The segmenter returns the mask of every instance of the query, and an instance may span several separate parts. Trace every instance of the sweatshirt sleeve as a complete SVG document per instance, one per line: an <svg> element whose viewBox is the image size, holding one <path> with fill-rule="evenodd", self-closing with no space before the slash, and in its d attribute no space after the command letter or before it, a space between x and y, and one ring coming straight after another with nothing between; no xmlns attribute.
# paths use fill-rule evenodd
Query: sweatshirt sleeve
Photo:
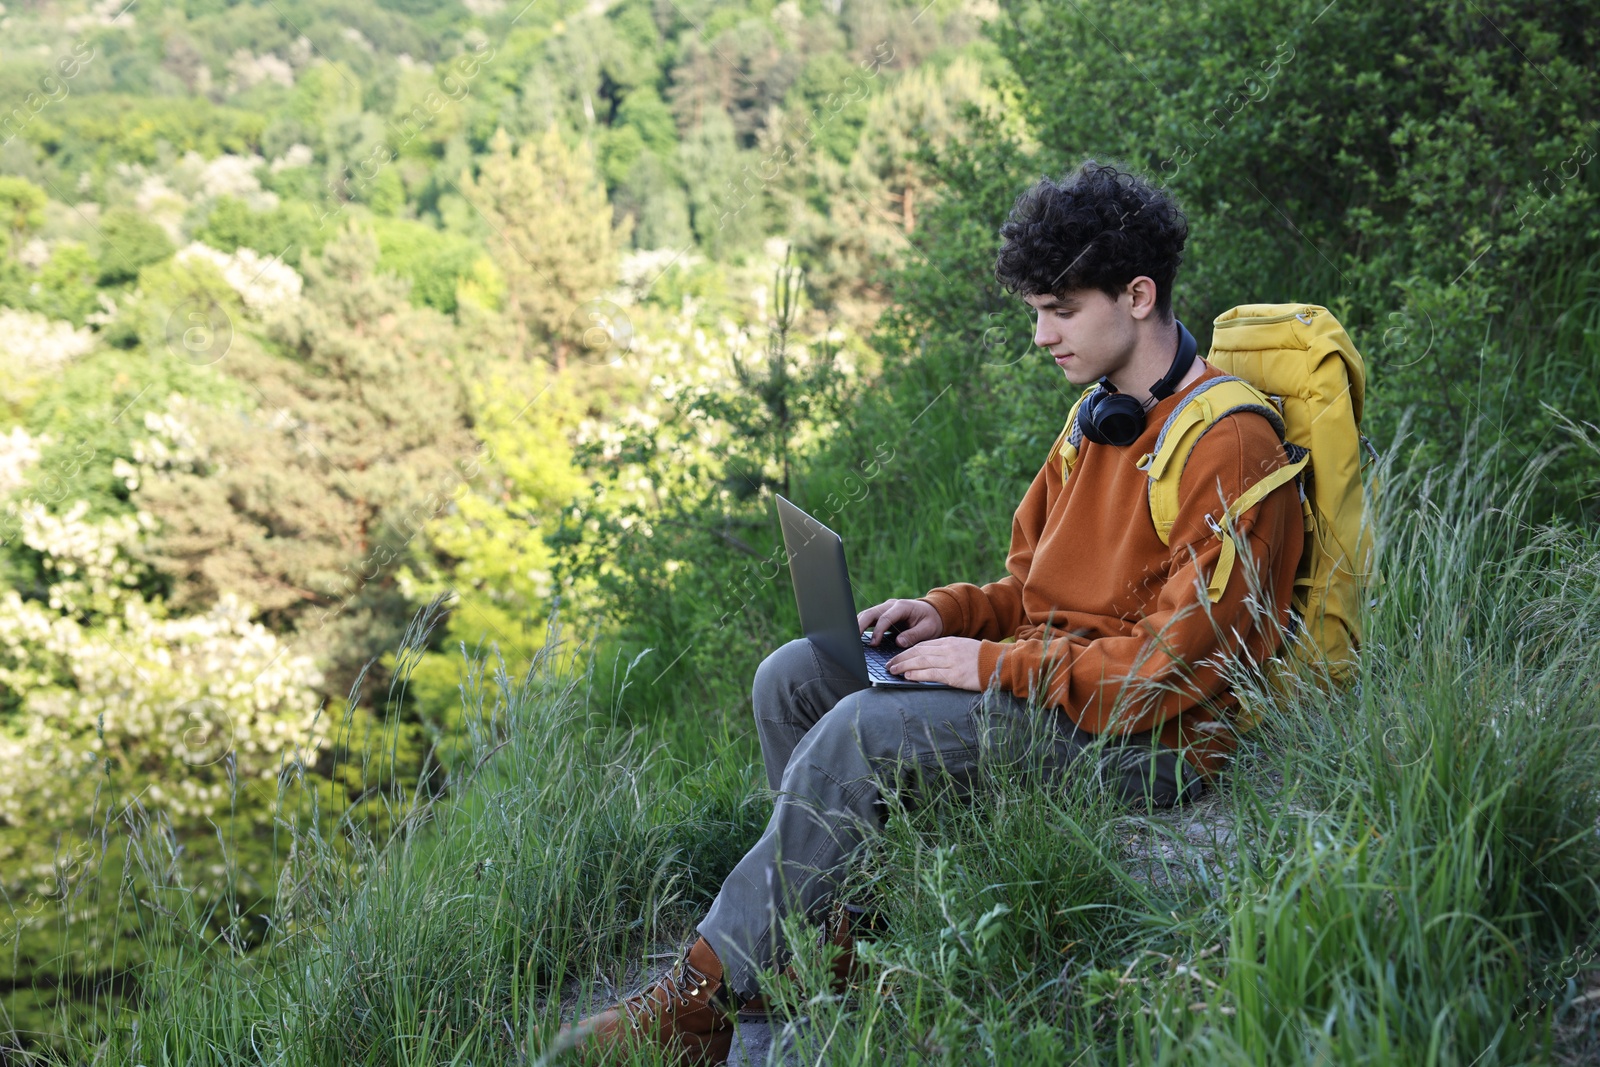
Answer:
<svg viewBox="0 0 1600 1067"><path fill-rule="evenodd" d="M1243 414L1225 418L1200 439L1181 477L1179 511L1172 531L1166 577L1152 612L1136 624L1134 635L1090 639L1068 635L1003 644L985 642L980 649L980 682L986 687L993 679L1025 700L1037 693L1042 706L1058 706L1085 731L1127 733L1158 729L1165 721L1227 690L1226 665L1244 655L1259 663L1279 648L1289 611L1288 595L1303 546L1303 524L1297 486L1292 482L1275 490L1235 523L1241 540L1238 559L1219 601L1210 604L1206 589L1224 547L1207 520L1219 520L1226 504L1288 460L1270 425L1258 416Z"/></svg>
<svg viewBox="0 0 1600 1067"><path fill-rule="evenodd" d="M1013 636L1027 620L1023 606L1022 588L1045 525L1052 480L1056 478L1051 461L1046 459L1014 514L1010 549L1007 558L1008 575L989 584L956 583L932 590L922 598L935 606L941 619L943 636L958 636L998 642Z"/></svg>

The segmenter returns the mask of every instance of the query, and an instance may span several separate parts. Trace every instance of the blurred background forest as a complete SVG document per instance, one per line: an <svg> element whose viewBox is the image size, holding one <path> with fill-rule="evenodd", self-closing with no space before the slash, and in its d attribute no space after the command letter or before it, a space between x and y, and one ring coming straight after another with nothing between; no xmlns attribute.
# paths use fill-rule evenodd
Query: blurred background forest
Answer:
<svg viewBox="0 0 1600 1067"><path fill-rule="evenodd" d="M996 228L1022 186L1091 157L1125 161L1169 187L1192 220L1176 311L1207 344L1211 318L1236 303L1301 300L1332 308L1370 364L1369 436L1426 464L1475 448L1517 467L1555 448L1534 492L1541 520L1586 527L1596 517L1593 453L1567 448L1600 406L1598 3L1213 3L1194 6L921 0L458 0L8 3L0 11L0 910L6 931L1 1029L49 1033L76 1001L137 991L139 912L101 906L100 888L137 875L111 842L120 824L155 828L199 899L227 900L210 921L242 953L267 936L285 862L283 828L334 819L347 835L380 839L407 808L461 780L463 657L494 649L514 676L543 647L552 610L636 676L604 697L688 761L714 736L742 743L749 678L763 654L795 633L770 493L783 491L846 534L863 599L998 575L1015 506L1071 400L1053 365L1031 357L1029 317L990 277ZM402 672L394 653L419 609L440 597L450 610Z"/></svg>
<svg viewBox="0 0 1600 1067"><path fill-rule="evenodd" d="M58 908L111 867L103 832L135 803L178 841L201 893L238 892L246 942L263 932L278 872L273 824L315 807L380 834L396 792L442 790L449 777L463 648L496 647L512 672L526 668L558 593L574 618L602 619L606 582L671 582L672 564L632 577L614 564L563 568L563 558L669 500L738 545L724 518L764 480L770 450L815 440L877 358L861 338L886 301L882 273L900 263L931 183L915 151L961 135L968 105L999 114L1003 65L974 8L947 2L918 13L887 5L600 3L135 3L8 4L0 15L0 243L0 472L4 533L0 557L0 855L14 1024L32 1030L63 977ZM741 375L765 374L774 272L786 261L807 265L805 290L794 289L785 359L822 388L781 417L739 404ZM78 906L66 985L81 992L122 982L121 919ZM386 694L395 651L414 611L440 594L454 607L404 693ZM623 462L644 441L650 463Z"/></svg>

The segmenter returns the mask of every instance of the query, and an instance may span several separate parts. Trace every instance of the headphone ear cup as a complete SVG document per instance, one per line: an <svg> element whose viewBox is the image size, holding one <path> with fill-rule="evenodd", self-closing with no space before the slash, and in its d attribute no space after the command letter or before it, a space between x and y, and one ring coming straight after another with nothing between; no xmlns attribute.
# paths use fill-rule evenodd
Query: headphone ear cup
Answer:
<svg viewBox="0 0 1600 1067"><path fill-rule="evenodd" d="M1125 394L1108 392L1102 389L1090 395L1080 409L1078 421L1086 438L1092 442L1120 447L1132 444L1144 430L1145 412L1142 405Z"/></svg>
<svg viewBox="0 0 1600 1067"><path fill-rule="evenodd" d="M1109 394L1102 388L1091 393L1084 401L1080 407L1077 421L1084 437L1091 442L1103 444L1107 443L1099 427L1098 420L1098 410L1100 402Z"/></svg>

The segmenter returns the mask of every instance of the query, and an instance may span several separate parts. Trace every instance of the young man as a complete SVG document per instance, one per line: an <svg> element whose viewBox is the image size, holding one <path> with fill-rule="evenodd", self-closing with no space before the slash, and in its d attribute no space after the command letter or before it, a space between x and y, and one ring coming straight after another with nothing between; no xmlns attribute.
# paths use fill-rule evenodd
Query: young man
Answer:
<svg viewBox="0 0 1600 1067"><path fill-rule="evenodd" d="M1171 292L1187 236L1187 222L1169 197L1133 175L1091 162L1059 183L1043 179L1020 197L1002 230L996 277L1036 312L1035 337L1074 387L1102 383L1078 414L1078 456L1065 482L1056 442L1015 513L1006 577L985 585L954 583L914 600L889 600L860 612L858 623L902 647L888 666L910 680L945 682L949 689L863 688L801 638L769 655L756 674L752 699L769 784L777 797L766 833L729 876L682 963L654 987L563 1032L566 1039L596 1050L637 1041L677 1048L689 1062L720 1062L728 1053L734 1011L760 994L759 976L787 958L780 921L792 913L815 918L828 907L853 850L881 824L880 789L946 777L968 785L983 760L1023 760L1051 775L1092 774L1122 797L1167 806L1195 798L1233 748L1228 669L1270 657L1282 643L1304 531L1295 484L1274 490L1235 524L1246 551L1214 604L1206 590L1223 548L1214 526L1229 502L1289 460L1266 418L1246 411L1221 420L1196 444L1181 479L1179 514L1166 544L1153 529L1143 464L1165 420L1188 390L1220 373L1195 355L1194 340L1172 314ZM1108 742L1086 756L1098 734Z"/></svg>

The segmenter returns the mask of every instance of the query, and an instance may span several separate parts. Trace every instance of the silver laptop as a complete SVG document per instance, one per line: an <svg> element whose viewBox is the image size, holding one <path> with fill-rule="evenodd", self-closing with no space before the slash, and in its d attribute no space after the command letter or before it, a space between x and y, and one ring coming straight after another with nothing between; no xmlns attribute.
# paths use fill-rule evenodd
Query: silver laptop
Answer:
<svg viewBox="0 0 1600 1067"><path fill-rule="evenodd" d="M876 649L868 644L873 631L860 632L840 536L782 496L775 493L780 522L803 630L816 649L865 685L880 687L921 688L952 688L944 683L909 680L889 672L884 664L902 649L897 646Z"/></svg>

